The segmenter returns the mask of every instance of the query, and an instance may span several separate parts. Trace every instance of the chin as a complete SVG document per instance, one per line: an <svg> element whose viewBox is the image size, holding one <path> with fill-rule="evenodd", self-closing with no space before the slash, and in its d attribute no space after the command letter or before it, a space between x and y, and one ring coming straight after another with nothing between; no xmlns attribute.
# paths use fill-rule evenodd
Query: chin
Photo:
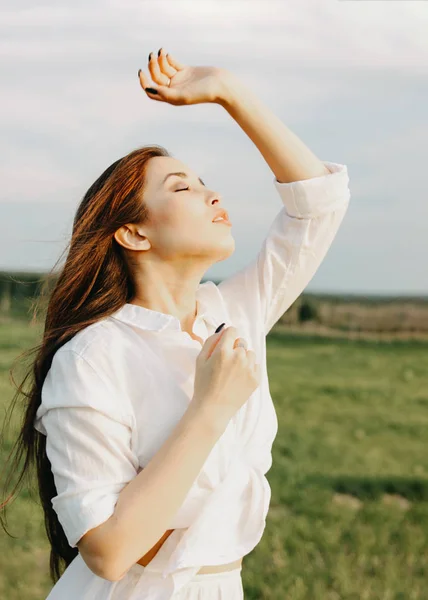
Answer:
<svg viewBox="0 0 428 600"><path fill-rule="evenodd" d="M227 245L226 244L219 249L219 255L222 255L218 258L216 262L219 262L225 260L230 257L234 253L236 246L235 241L233 237L231 237L231 243Z"/></svg>

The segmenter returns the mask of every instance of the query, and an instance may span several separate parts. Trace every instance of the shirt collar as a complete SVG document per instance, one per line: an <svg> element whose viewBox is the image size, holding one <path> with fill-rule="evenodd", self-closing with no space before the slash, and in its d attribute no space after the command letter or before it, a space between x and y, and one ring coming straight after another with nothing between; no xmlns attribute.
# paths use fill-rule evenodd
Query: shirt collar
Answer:
<svg viewBox="0 0 428 600"><path fill-rule="evenodd" d="M165 329L180 331L181 327L179 319L172 315L156 311L142 306L129 303L125 303L120 309L110 315L110 317L131 325L144 329L152 331L161 331ZM212 281L208 281L203 284L200 284L196 292L197 310L196 320L203 318L208 323L216 327L220 324L219 319L212 312L207 298L203 292L211 287L208 284L216 285Z"/></svg>

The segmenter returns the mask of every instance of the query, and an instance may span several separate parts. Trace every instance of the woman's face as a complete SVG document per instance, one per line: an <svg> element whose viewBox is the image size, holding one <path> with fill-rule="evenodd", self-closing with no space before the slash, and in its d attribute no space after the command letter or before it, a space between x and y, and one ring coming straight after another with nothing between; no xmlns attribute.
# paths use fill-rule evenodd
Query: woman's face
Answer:
<svg viewBox="0 0 428 600"><path fill-rule="evenodd" d="M179 263L187 259L204 262L208 265L223 260L231 255L235 248L235 242L231 232L232 227L222 222L212 223L220 208L228 209L223 205L219 194L204 185L195 172L179 160L171 157L153 157L148 162L143 197L150 215L149 221L141 225L137 225L139 240L139 249L149 250L149 254L165 261ZM169 174L177 172L186 173L186 177Z"/></svg>

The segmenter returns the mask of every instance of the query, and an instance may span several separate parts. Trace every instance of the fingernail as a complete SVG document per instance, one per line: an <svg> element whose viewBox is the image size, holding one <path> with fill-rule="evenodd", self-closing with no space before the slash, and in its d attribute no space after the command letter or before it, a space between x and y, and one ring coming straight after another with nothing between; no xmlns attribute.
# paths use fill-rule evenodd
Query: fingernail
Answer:
<svg viewBox="0 0 428 600"><path fill-rule="evenodd" d="M162 48L160 48L158 52L158 58L160 56Z"/></svg>
<svg viewBox="0 0 428 600"><path fill-rule="evenodd" d="M152 52L150 52L148 58L149 63L151 59L151 56Z"/></svg>
<svg viewBox="0 0 428 600"><path fill-rule="evenodd" d="M138 77L140 77L141 69L141 67L138 71Z"/></svg>
<svg viewBox="0 0 428 600"><path fill-rule="evenodd" d="M158 91L153 88L148 87L146 88L145 89L145 90L153 94L158 94Z"/></svg>
<svg viewBox="0 0 428 600"><path fill-rule="evenodd" d="M226 323L222 323L215 331L215 333L221 332L220 331L223 327L225 324Z"/></svg>

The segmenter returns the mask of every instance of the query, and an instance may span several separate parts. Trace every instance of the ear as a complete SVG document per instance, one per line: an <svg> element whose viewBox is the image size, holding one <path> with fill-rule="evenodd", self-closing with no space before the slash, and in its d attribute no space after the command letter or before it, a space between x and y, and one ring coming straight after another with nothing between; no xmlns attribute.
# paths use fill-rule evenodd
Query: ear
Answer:
<svg viewBox="0 0 428 600"><path fill-rule="evenodd" d="M123 247L130 250L146 250L150 249L151 245L149 240L138 225L134 224L130 224L128 225L124 225L117 229L114 235L115 240Z"/></svg>

